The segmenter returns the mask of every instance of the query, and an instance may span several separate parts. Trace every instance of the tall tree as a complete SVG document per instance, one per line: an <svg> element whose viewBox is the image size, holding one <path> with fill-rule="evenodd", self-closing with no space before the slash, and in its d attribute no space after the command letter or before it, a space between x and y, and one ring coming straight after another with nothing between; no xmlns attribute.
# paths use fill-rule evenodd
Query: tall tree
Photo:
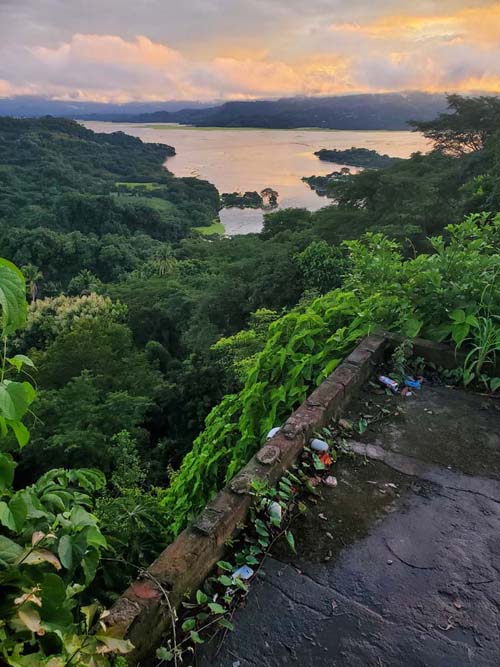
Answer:
<svg viewBox="0 0 500 667"><path fill-rule="evenodd" d="M434 143L435 148L447 154L459 156L469 152L482 151L486 142L500 127L500 97L494 96L466 97L455 94L446 96L450 113L441 113L435 120L427 121L410 121L409 124Z"/></svg>

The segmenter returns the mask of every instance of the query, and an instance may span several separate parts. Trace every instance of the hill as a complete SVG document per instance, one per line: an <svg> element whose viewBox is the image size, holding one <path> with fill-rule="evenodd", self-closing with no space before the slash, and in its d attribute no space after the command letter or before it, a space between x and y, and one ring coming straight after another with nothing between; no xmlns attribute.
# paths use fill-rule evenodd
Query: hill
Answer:
<svg viewBox="0 0 500 667"><path fill-rule="evenodd" d="M430 120L446 108L446 101L443 95L416 92L412 93L371 94L307 98L303 97L285 98L274 101L259 101L229 102L205 109L189 108L174 112L169 111L124 115L93 115L94 119L147 123L168 122L194 125L201 127L213 126L222 127L256 127L280 129L306 127L318 127L330 129L369 130L394 130L407 129L407 121L411 119L420 120Z"/></svg>

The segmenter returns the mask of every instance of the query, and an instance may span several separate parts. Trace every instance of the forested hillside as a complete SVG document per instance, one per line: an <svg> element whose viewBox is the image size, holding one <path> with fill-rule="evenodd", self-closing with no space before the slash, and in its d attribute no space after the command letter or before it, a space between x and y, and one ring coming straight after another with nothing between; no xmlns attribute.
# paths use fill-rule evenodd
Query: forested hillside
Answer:
<svg viewBox="0 0 500 667"><path fill-rule="evenodd" d="M231 238L203 237L194 228L210 223L219 209L219 195L212 185L196 179L176 179L161 166L172 148L146 144L122 134L98 135L70 121L0 119L0 255L0 298L3 340L0 387L0 664L45 666L50 655L61 659L53 665L108 665L102 650L97 663L89 660L108 638L90 638L79 611L92 604L107 605L259 447L269 427L278 425L315 385L328 375L360 338L378 325L463 346L473 353L460 379L494 392L500 383L489 377L494 351L500 350L498 281L500 274L500 121L484 111L500 103L478 99L464 110L461 99L452 99L449 117L420 127L440 149L341 180L332 194L337 202L315 213L291 209L267 214L262 233Z"/></svg>
<svg viewBox="0 0 500 667"><path fill-rule="evenodd" d="M130 122L155 123L161 122L189 124L194 126L284 128L317 127L336 129L407 129L407 121L411 118L422 120L430 120L439 112L445 109L445 97L441 94L432 94L420 92L412 92L310 97L294 97L275 100L233 101L203 109L187 107L177 111L162 110L151 113L131 114L99 114L92 117L107 120Z"/></svg>

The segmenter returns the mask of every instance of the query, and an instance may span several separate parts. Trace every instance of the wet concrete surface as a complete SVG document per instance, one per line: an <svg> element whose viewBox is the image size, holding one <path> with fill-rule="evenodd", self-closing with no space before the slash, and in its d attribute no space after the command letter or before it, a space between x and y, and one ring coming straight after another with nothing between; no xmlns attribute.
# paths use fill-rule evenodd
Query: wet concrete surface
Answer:
<svg viewBox="0 0 500 667"><path fill-rule="evenodd" d="M293 526L298 555L293 555L279 544L252 584L246 603L234 614L235 631L228 634L217 655L214 642L197 662L205 667L279 667L292 664L307 667L498 667L500 663L500 415L496 401L452 389L426 386L419 395L406 399L364 391L351 405L349 417L355 424L361 415L381 418L361 435L354 433L350 439L357 456L343 456L335 467L338 487L322 489L322 496Z"/></svg>

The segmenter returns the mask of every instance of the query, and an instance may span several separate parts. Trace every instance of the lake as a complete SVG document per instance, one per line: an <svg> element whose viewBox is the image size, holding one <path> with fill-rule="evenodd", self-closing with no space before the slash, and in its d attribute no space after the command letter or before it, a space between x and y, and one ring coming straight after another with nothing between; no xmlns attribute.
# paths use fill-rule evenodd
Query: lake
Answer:
<svg viewBox="0 0 500 667"><path fill-rule="evenodd" d="M200 128L170 124L150 125L84 121L84 126L97 132L122 131L148 142L164 143L175 147L177 154L167 160L166 167L178 177L194 176L208 180L221 192L260 191L268 186L279 192L279 208L302 207L314 211L328 204L329 200L319 196L300 179L304 176L325 175L344 166L320 161L313 153L320 149L346 149L353 146L373 149L383 154L405 158L417 151L426 151L429 145L421 135L408 131L345 131L306 129L284 130L213 128ZM262 228L263 211L251 209L223 209L219 215L228 235L257 232Z"/></svg>

